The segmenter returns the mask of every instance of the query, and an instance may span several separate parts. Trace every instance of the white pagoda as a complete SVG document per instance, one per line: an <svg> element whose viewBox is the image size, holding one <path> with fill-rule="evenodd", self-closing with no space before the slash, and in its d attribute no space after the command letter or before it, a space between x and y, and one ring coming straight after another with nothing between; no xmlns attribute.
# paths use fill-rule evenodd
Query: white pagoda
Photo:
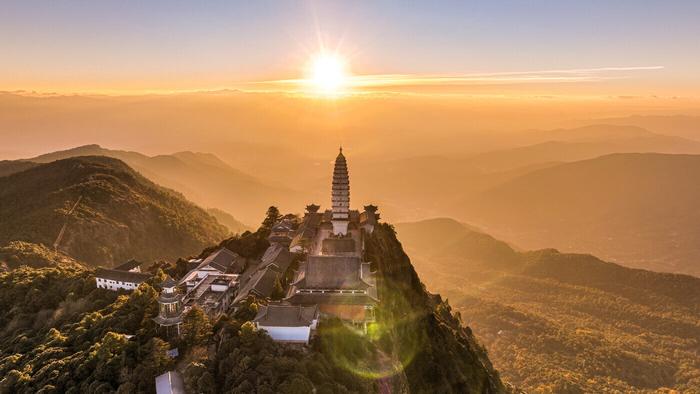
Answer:
<svg viewBox="0 0 700 394"><path fill-rule="evenodd" d="M349 178L347 164L346 160L342 152L342 146L338 155L336 158L333 175L332 190L332 217L333 233L336 235L347 235L348 231L350 202Z"/></svg>

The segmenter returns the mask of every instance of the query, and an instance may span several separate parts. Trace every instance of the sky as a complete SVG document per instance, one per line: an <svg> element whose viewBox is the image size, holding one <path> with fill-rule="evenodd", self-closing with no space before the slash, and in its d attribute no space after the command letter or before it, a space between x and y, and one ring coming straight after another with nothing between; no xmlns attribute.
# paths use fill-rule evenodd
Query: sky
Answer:
<svg viewBox="0 0 700 394"><path fill-rule="evenodd" d="M0 91L24 90L46 92L126 92L231 89L287 89L274 81L303 78L304 64L323 47L343 55L352 74L362 76L364 89L412 92L562 94L674 96L696 97L700 91L700 22L700 1L495 1L491 2L445 1L213 1L201 2L164 0L140 1L123 0L65 1L4 0L0 14Z"/></svg>

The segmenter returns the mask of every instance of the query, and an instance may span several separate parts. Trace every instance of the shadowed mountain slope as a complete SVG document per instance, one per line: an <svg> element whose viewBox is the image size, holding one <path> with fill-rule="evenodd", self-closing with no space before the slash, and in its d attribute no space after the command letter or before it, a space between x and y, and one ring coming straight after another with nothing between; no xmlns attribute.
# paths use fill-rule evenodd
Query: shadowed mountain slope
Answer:
<svg viewBox="0 0 700 394"><path fill-rule="evenodd" d="M179 191L192 201L202 206L223 209L232 213L246 223L257 223L261 220L257 215L275 202L280 201L283 208L299 194L295 191L279 186L271 186L256 178L231 167L214 155L206 153L180 152L168 155L148 156L135 152L108 149L95 145L87 145L63 151L54 152L28 159L29 161L43 163L76 156L104 156L117 158L123 161L146 177L160 185Z"/></svg>
<svg viewBox="0 0 700 394"><path fill-rule="evenodd" d="M176 258L198 252L204 247L225 237L227 232L213 217L175 192L161 187L144 178L120 160L104 157L80 157L56 161L0 178L0 245L13 241L24 241L51 246L61 233L59 249L72 257L90 264L107 266L133 258L145 261Z"/></svg>
<svg viewBox="0 0 700 394"><path fill-rule="evenodd" d="M30 168L35 167L37 163L23 161L13 160L2 160L0 163L0 177L1 177L13 174L17 172L20 172Z"/></svg>

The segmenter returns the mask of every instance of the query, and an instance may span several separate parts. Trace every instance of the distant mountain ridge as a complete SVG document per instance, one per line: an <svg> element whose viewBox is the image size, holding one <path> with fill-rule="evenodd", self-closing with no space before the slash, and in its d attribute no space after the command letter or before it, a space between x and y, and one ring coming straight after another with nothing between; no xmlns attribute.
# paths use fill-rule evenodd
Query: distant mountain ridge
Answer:
<svg viewBox="0 0 700 394"><path fill-rule="evenodd" d="M598 123L601 122L613 125L620 125L642 127L663 134L673 136L677 136L694 140L700 140L700 116L694 115L633 115L631 116L617 117L611 118L597 119L592 122Z"/></svg>
<svg viewBox="0 0 700 394"><path fill-rule="evenodd" d="M262 219L257 215L276 201L289 201L298 196L298 192L279 186L267 185L253 176L242 172L228 165L213 154L183 151L167 155L148 156L137 152L107 149L94 144L61 151L49 153L25 160L32 162L43 163L71 157L84 156L105 156L120 159L145 176L158 184L181 192L189 199L202 206L220 208L232 213L245 223L257 223Z"/></svg>
<svg viewBox="0 0 700 394"><path fill-rule="evenodd" d="M443 294L489 350L489 356L504 378L529 392L650 392L674 389L680 392L694 392L700 385L700 360L696 357L700 347L700 278L628 268L601 260L591 255L562 253L552 249L522 252L486 234L474 231L451 219L445 218L396 225L397 234L428 289ZM445 239L444 243L434 243L434 239Z"/></svg>
<svg viewBox="0 0 700 394"><path fill-rule="evenodd" d="M531 142L520 147L486 152L472 156L469 160L475 167L490 171L498 171L507 170L539 163L556 162L569 162L589 159L615 153L645 153L700 154L700 142L676 136L671 136L654 133L641 127L600 124L567 129L542 130L525 132L525 138Z"/></svg>
<svg viewBox="0 0 700 394"><path fill-rule="evenodd" d="M56 239L60 238L58 248L72 257L90 264L108 266L133 258L147 262L159 259L170 259L197 253L207 245L223 239L229 233L213 217L177 193L159 186L148 180L119 160L102 156L87 156L54 161L0 178L0 246L12 241L26 241L51 247Z"/></svg>
<svg viewBox="0 0 700 394"><path fill-rule="evenodd" d="M611 155L549 167L522 175L463 200L460 205L462 217L494 234L527 248L555 247L568 251L586 251L632 266L656 270L700 275L700 210L697 202L700 198L700 155L630 154Z"/></svg>

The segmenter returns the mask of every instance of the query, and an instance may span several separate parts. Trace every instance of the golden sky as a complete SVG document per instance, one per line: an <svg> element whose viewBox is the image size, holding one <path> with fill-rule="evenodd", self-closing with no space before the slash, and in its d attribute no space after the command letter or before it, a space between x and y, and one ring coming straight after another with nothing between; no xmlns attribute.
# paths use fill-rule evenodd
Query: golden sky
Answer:
<svg viewBox="0 0 700 394"><path fill-rule="evenodd" d="M0 90L74 93L130 94L233 89L300 94L318 93L317 88L309 88L309 63L320 53L329 53L342 59L344 66L343 94L384 93L505 96L656 97L697 97L700 89L699 23L700 3L692 1L629 1L584 3L539 1L467 2L411 2L271 1L249 2L214 1L200 4L182 1L133 2L129 1L69 2L6 1L0 19Z"/></svg>

